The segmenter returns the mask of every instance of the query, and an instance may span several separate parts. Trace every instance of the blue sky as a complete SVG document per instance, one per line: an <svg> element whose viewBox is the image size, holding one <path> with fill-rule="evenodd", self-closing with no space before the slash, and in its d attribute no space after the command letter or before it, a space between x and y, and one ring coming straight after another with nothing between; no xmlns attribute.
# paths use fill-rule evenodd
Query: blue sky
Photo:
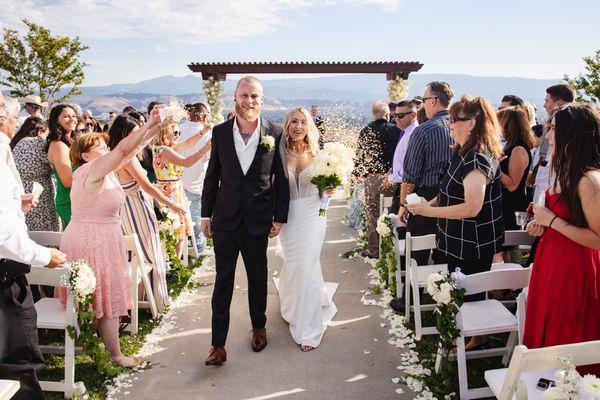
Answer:
<svg viewBox="0 0 600 400"><path fill-rule="evenodd" d="M575 74L585 67L580 57L592 54L600 45L600 1L594 0L501 0L266 0L179 0L149 0L142 2L123 0L57 0L0 0L0 26L23 30L19 19L26 18L50 28L54 33L78 37L91 48L82 55L88 66L85 85L135 82L164 75L185 75L190 73L187 64L191 62L220 61L417 61L424 63L422 73L461 73L483 76L516 76L536 78L558 78L565 74Z"/></svg>

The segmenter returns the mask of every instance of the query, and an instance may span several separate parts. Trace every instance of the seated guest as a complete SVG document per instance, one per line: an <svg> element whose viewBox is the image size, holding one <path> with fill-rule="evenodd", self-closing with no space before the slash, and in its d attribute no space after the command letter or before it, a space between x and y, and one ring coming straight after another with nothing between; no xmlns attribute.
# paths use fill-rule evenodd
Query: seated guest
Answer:
<svg viewBox="0 0 600 400"><path fill-rule="evenodd" d="M98 331L113 363L126 367L134 367L141 364L142 360L125 356L121 351L119 340L119 331L120 317L127 316L131 305L131 289L127 277L128 262L123 243L120 211L125 201L125 194L114 172L122 168L155 136L162 124L167 125L169 121L159 122L158 109L150 122L140 129L134 130L110 152L108 147L106 135L99 133L82 135L71 148L70 154L72 163L77 167L73 174L73 185L71 190L72 206L72 218L63 235L60 246L61 250L67 254L69 261L83 259L90 265L96 277L96 290L93 295L92 306L98 322ZM65 290L56 290L58 295L65 301Z"/></svg>
<svg viewBox="0 0 600 400"><path fill-rule="evenodd" d="M597 110L581 105L570 105L556 111L553 116L551 128L546 135L553 155L552 167L558 180L545 192L545 207L534 205L534 220L528 224L527 230L534 236L541 236L535 256L529 290L523 344L530 348L535 348L589 341L600 340L600 213L596 212L600 209L600 117ZM600 364L578 368L579 373L600 375Z"/></svg>
<svg viewBox="0 0 600 400"><path fill-rule="evenodd" d="M26 119L11 141L10 145L12 149L16 167L21 177L26 194L32 192L33 182L41 184L43 190L37 202L37 206L26 214L26 223L29 231L60 231L60 225L54 202L55 189L51 179L52 170L46 154L46 138L48 131L46 122L42 118L32 116Z"/></svg>
<svg viewBox="0 0 600 400"><path fill-rule="evenodd" d="M157 185L164 195L181 207L185 209L185 218L178 232L179 236L177 247L178 255L182 254L183 244L191 233L192 226L190 213L182 179L183 173L183 167L190 167L199 161L210 151L211 145L210 141L189 155L183 156L178 152L190 148L196 145L202 136L207 132L204 128L184 141L178 142L180 132L176 123L164 127L155 140L153 150L153 165L157 181Z"/></svg>

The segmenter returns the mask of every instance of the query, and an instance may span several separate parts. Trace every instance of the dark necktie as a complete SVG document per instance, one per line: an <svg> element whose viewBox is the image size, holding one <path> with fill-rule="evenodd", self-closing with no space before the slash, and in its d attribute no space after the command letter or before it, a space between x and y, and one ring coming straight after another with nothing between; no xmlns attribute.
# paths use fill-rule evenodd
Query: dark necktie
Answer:
<svg viewBox="0 0 600 400"><path fill-rule="evenodd" d="M245 132L240 132L240 134L243 140L245 145L247 145L247 144L253 133L254 132L243 133Z"/></svg>

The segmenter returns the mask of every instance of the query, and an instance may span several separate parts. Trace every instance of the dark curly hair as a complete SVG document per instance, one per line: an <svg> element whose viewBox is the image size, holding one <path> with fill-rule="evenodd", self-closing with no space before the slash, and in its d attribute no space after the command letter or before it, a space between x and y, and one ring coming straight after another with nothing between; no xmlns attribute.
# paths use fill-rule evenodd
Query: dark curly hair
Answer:
<svg viewBox="0 0 600 400"><path fill-rule="evenodd" d="M64 129L60 125L58 121L59 116L65 108L69 108L77 114L75 109L68 104L58 104L51 109L50 114L48 120L48 125L49 133L47 139L46 151L48 151L50 143L54 141L61 141L67 145L69 148L72 143L72 140Z"/></svg>

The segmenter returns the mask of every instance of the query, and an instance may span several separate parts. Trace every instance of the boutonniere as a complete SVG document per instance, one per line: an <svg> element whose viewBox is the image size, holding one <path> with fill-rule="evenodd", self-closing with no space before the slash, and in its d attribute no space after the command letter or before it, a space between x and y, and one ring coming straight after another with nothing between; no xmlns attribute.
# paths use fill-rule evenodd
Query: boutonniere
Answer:
<svg viewBox="0 0 600 400"><path fill-rule="evenodd" d="M263 141L262 143L266 150L269 151L273 151L275 147L275 141L273 137L271 136L265 136L263 137Z"/></svg>

